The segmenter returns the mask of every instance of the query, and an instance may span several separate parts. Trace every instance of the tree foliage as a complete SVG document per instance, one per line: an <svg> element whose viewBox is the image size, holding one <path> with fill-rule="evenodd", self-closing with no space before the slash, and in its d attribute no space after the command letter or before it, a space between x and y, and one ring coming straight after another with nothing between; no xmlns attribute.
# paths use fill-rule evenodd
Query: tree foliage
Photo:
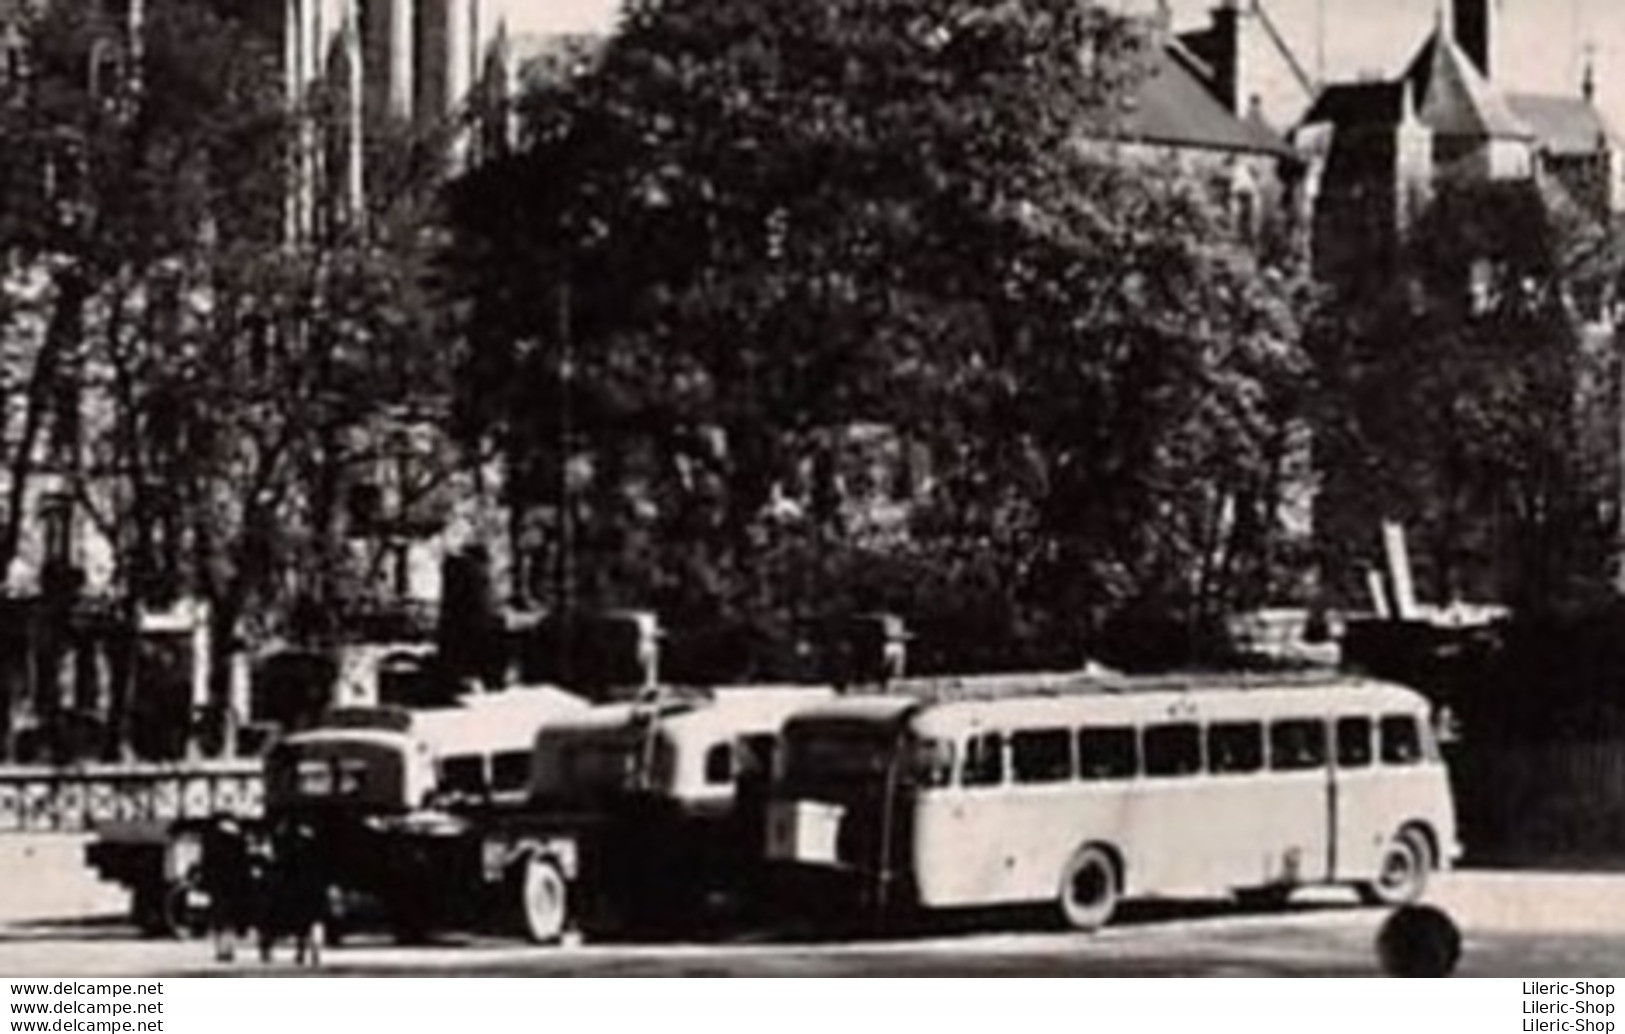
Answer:
<svg viewBox="0 0 1625 1034"><path fill-rule="evenodd" d="M1606 591L1616 439L1612 336L1587 332L1619 282L1613 231L1531 182L1456 185L1439 194L1414 228L1398 265L1371 264L1376 274L1331 296L1312 336L1322 397L1321 448L1328 475L1324 531L1330 568L1348 574L1371 552L1380 519L1404 521L1422 569L1422 589L1437 603L1463 598L1503 600L1536 610L1595 601Z"/></svg>
<svg viewBox="0 0 1625 1034"><path fill-rule="evenodd" d="M622 30L589 72L531 95L525 153L467 180L454 206L453 270L471 347L462 386L464 434L499 444L510 462L512 502L538 515L555 576L539 588L554 602L654 605L678 625L733 624L774 642L842 609L901 608L948 649L941 663L1076 658L1109 615L1130 607L1194 620L1263 590L1270 494L1299 358L1294 344L1291 270L1268 269L1236 233L1208 171L1180 176L1129 156L1114 141L1124 98L1148 70L1152 43L1141 26L1071 0L831 0L667 0L630 6Z"/></svg>
<svg viewBox="0 0 1625 1034"><path fill-rule="evenodd" d="M8 156L0 175L0 339L4 349L6 499L0 517L0 569L15 589L27 586L21 546L43 484L70 495L75 512L109 543L109 586L131 605L162 606L188 595L211 603L219 663L238 645L301 631L301 615L331 615L367 586L348 549L345 486L395 452L398 435L443 418L448 365L434 348L429 262L436 222L432 170L404 133L373 142L378 173L366 222L327 220L316 234L289 234L294 177L302 153L321 151L336 129L324 117L320 85L307 111L290 107L277 42L209 0L165 0L147 5L139 41L95 5L51 4L27 28L26 73L0 84L0 133ZM333 196L331 177L310 187L320 198Z"/></svg>

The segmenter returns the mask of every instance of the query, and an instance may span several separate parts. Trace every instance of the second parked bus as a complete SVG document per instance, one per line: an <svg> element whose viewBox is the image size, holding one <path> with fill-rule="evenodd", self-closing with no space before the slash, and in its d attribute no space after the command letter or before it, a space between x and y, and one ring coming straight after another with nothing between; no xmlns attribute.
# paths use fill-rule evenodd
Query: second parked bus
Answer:
<svg viewBox="0 0 1625 1034"><path fill-rule="evenodd" d="M1187 896L1223 892L1283 898L1297 886L1347 883L1372 902L1404 903L1420 895L1431 870L1449 865L1459 853L1451 794L1424 697L1402 687L1348 678L1171 681L1080 677L1071 680L1006 678L906 685L894 696L843 699L798 715L788 723L767 831L767 853L824 913L840 908L887 913L897 904L942 909L1049 902L1069 925L1089 930L1107 923L1122 898Z"/></svg>

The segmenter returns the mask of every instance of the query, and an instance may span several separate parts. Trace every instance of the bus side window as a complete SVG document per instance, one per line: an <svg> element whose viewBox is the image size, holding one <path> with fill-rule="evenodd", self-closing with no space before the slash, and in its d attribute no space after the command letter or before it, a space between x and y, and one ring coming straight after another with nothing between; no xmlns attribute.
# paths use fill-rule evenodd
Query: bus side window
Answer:
<svg viewBox="0 0 1625 1034"><path fill-rule="evenodd" d="M747 776L769 778L776 770L778 751L778 738L770 734L755 734L744 738L740 743L736 759L737 769L736 776L741 779Z"/></svg>
<svg viewBox="0 0 1625 1034"><path fill-rule="evenodd" d="M1358 768L1369 767L1373 760L1372 738L1373 724L1369 717L1346 717L1338 720L1336 726L1337 763L1339 768Z"/></svg>
<svg viewBox="0 0 1625 1034"><path fill-rule="evenodd" d="M1078 731L1079 776L1086 781L1133 779L1139 772L1138 732L1132 727L1089 727Z"/></svg>
<svg viewBox="0 0 1625 1034"><path fill-rule="evenodd" d="M1193 723L1180 723L1146 727L1143 736L1143 755L1146 775L1156 777L1197 775L1202 769L1202 739L1200 727Z"/></svg>
<svg viewBox="0 0 1625 1034"><path fill-rule="evenodd" d="M444 758L441 763L440 779L444 790L460 794L483 795L488 789L485 771L485 758L480 755L461 755Z"/></svg>
<svg viewBox="0 0 1625 1034"><path fill-rule="evenodd" d="M951 785L954 767L954 743L948 740L932 739L923 739L916 744L912 777L917 785L926 788L939 788Z"/></svg>
<svg viewBox="0 0 1625 1034"><path fill-rule="evenodd" d="M968 787L1001 785L1004 779L1004 736L1000 733L986 733L972 738L967 742L961 780L962 785Z"/></svg>
<svg viewBox="0 0 1625 1034"><path fill-rule="evenodd" d="M509 751L494 755L492 759L491 786L494 791L505 792L525 789L529 785L531 757L529 751Z"/></svg>
<svg viewBox="0 0 1625 1034"><path fill-rule="evenodd" d="M714 745L708 749L704 759L704 780L707 785L720 785L732 782L734 775L734 746L727 742Z"/></svg>
<svg viewBox="0 0 1625 1034"><path fill-rule="evenodd" d="M1236 722L1232 723L1216 723L1208 727L1207 734L1209 769L1212 774L1247 774L1259 772L1263 768L1264 758L1263 729L1258 722Z"/></svg>
<svg viewBox="0 0 1625 1034"><path fill-rule="evenodd" d="M1323 767L1327 764L1326 724L1319 720L1285 720L1272 723L1270 727L1270 768L1275 771L1300 771Z"/></svg>
<svg viewBox="0 0 1625 1034"><path fill-rule="evenodd" d="M1072 736L1069 730L1062 728L1019 731L1011 735L1011 765L1013 778L1016 783L1049 783L1070 781L1073 777Z"/></svg>
<svg viewBox="0 0 1625 1034"><path fill-rule="evenodd" d="M1409 715L1383 716L1379 726L1382 761L1386 764L1403 765L1417 765L1422 759L1422 748L1419 728L1415 716Z"/></svg>

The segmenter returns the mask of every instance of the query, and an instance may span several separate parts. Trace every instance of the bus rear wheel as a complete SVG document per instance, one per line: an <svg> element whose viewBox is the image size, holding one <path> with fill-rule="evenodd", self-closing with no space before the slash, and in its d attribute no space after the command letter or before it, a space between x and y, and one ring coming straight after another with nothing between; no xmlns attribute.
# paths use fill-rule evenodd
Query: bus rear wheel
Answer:
<svg viewBox="0 0 1625 1034"><path fill-rule="evenodd" d="M195 879L190 875L168 885L163 894L159 924L162 935L184 940L201 938L208 930L210 904L203 900Z"/></svg>
<svg viewBox="0 0 1625 1034"><path fill-rule="evenodd" d="M1404 905L1418 900L1425 889L1432 866L1432 851L1423 834L1414 828L1400 830L1385 846L1381 854L1375 879L1359 885L1357 889L1362 901L1370 905Z"/></svg>
<svg viewBox="0 0 1625 1034"><path fill-rule="evenodd" d="M521 862L516 882L521 928L528 939L537 944L553 944L559 942L564 935L568 912L568 886L562 872L552 860L532 855Z"/></svg>
<svg viewBox="0 0 1625 1034"><path fill-rule="evenodd" d="M1073 855L1063 871L1059 893L1060 918L1071 928L1084 931L1094 931L1105 925L1115 913L1120 895L1120 877L1113 859L1102 847L1091 845L1082 848Z"/></svg>

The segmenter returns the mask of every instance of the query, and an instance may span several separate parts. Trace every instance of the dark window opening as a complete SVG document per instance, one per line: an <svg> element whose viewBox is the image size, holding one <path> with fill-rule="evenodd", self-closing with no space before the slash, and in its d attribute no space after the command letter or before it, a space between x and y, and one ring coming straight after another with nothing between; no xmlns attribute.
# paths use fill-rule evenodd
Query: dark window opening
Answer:
<svg viewBox="0 0 1625 1034"><path fill-rule="evenodd" d="M487 790L484 760L480 755L446 757L440 765L440 776L442 789L456 794L483 795Z"/></svg>
<svg viewBox="0 0 1625 1034"><path fill-rule="evenodd" d="M734 749L732 743L723 743L712 746L706 753L704 763L704 782L709 785L727 784L733 781L735 766Z"/></svg>
<svg viewBox="0 0 1625 1034"><path fill-rule="evenodd" d="M1011 735L1011 764L1014 781L1020 783L1048 783L1068 781L1073 778L1072 735L1068 729L1047 729L1017 732Z"/></svg>
<svg viewBox="0 0 1625 1034"><path fill-rule="evenodd" d="M1261 771L1264 765L1263 729L1259 723L1217 723L1210 726L1207 734L1209 769L1213 774L1249 774Z"/></svg>
<svg viewBox="0 0 1625 1034"><path fill-rule="evenodd" d="M1200 727L1192 722L1148 727L1143 736L1145 774L1154 777L1173 777L1193 775L1202 771L1202 739Z"/></svg>
<svg viewBox="0 0 1625 1034"><path fill-rule="evenodd" d="M927 739L917 745L912 777L918 785L928 788L937 788L951 785L955 758L954 745L951 741Z"/></svg>
<svg viewBox="0 0 1625 1034"><path fill-rule="evenodd" d="M1138 733L1133 727L1101 728L1084 728L1078 735L1079 773L1082 780L1093 781L1131 779L1137 775L1139 768Z"/></svg>
<svg viewBox="0 0 1625 1034"><path fill-rule="evenodd" d="M1326 728L1324 723L1318 720L1289 720L1272 723L1270 730L1270 768L1276 771L1302 771L1324 766L1327 761Z"/></svg>
<svg viewBox="0 0 1625 1034"><path fill-rule="evenodd" d="M764 734L758 734L742 738L735 760L737 778L742 779L748 775L752 777L769 778L775 770L778 747L778 742L775 736Z"/></svg>
<svg viewBox="0 0 1625 1034"><path fill-rule="evenodd" d="M47 564L57 566L67 565L71 561L73 537L73 499L65 494L54 493L42 499L39 505L39 515L42 527L45 560Z"/></svg>
<svg viewBox="0 0 1625 1034"><path fill-rule="evenodd" d="M1373 759L1372 736L1373 722L1368 718L1362 717L1340 718L1336 724L1337 762L1340 768L1359 768L1371 766Z"/></svg>
<svg viewBox="0 0 1625 1034"><path fill-rule="evenodd" d="M977 786L994 786L1002 784L1004 777L1004 737L998 733L990 733L971 738L967 744L961 784L968 787Z"/></svg>
<svg viewBox="0 0 1625 1034"><path fill-rule="evenodd" d="M1381 756L1384 764L1409 765L1420 763L1423 756L1421 736L1418 722L1414 716L1389 716L1381 719L1380 726Z"/></svg>
<svg viewBox="0 0 1625 1034"><path fill-rule="evenodd" d="M509 792L526 789L529 783L531 754L527 751L510 751L497 754L492 759L491 783L494 791Z"/></svg>

